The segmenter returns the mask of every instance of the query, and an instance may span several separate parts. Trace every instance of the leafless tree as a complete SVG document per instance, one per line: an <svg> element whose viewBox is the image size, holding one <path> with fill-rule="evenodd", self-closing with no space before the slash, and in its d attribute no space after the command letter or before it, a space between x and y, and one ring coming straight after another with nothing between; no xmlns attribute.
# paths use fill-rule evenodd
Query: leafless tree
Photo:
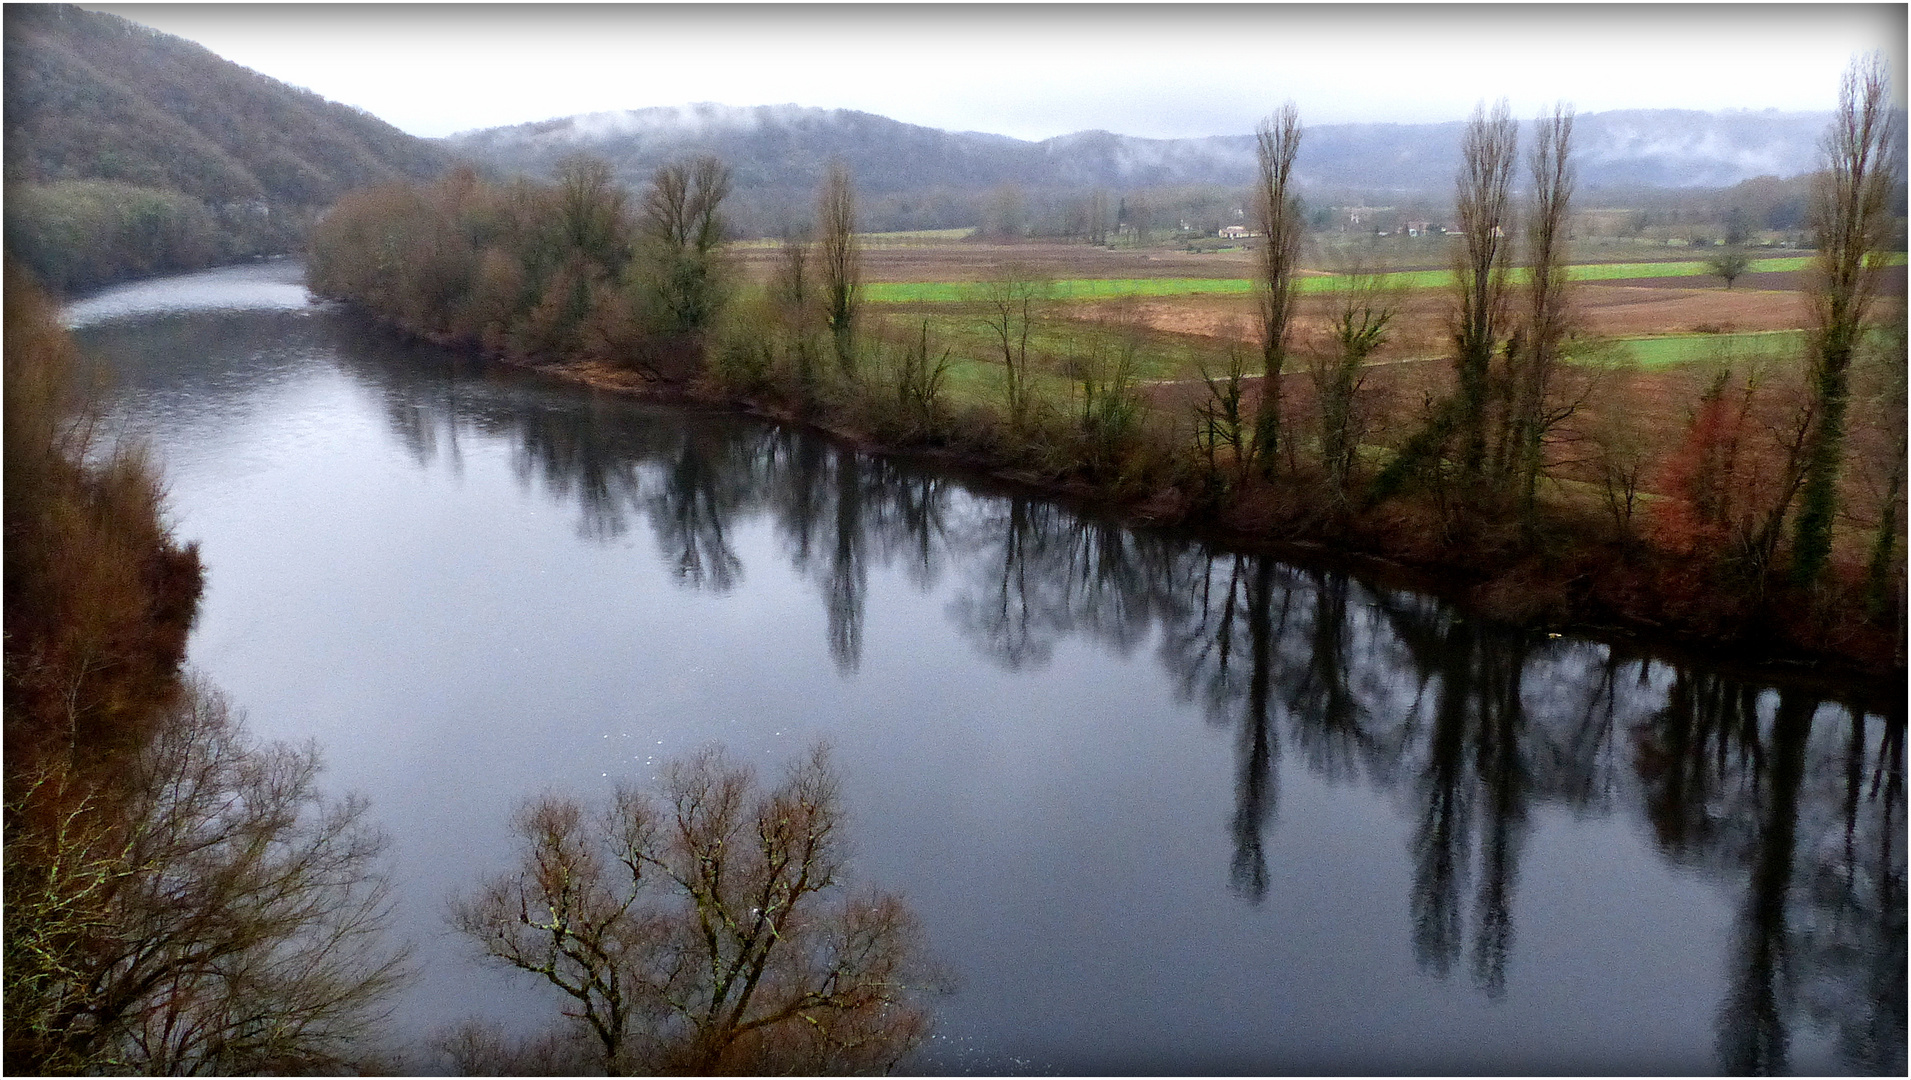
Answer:
<svg viewBox="0 0 1911 1080"><path fill-rule="evenodd" d="M1309 366L1320 414L1320 460L1341 509L1347 509L1347 493L1358 447L1365 427L1359 399L1364 379L1363 368L1375 352L1386 344L1390 327L1399 310L1399 297L1383 285L1380 277L1357 269L1342 276L1343 285L1336 295L1329 322L1327 347L1316 350Z"/></svg>
<svg viewBox="0 0 1911 1080"><path fill-rule="evenodd" d="M1825 166L1814 191L1812 214L1818 249L1812 293L1815 324L1811 335L1810 356L1814 418L1805 447L1805 467L1792 554L1793 579L1802 584L1815 583L1828 561L1837 499L1836 485L1842 462L1851 360L1863 337L1875 295L1891 222L1890 199L1900 190L1899 125L1889 99L1889 80L1882 56L1875 54L1854 63L1844 76L1838 110L1823 146Z"/></svg>
<svg viewBox="0 0 1911 1080"><path fill-rule="evenodd" d="M1302 134L1297 108L1290 100L1257 127L1257 178L1254 199L1255 223L1265 239L1257 252L1256 279L1263 363L1263 379L1256 423L1256 450L1264 475L1274 471L1281 438L1281 376L1287 352L1287 335L1295 304L1294 278L1304 228L1298 197L1293 188L1293 167Z"/></svg>
<svg viewBox="0 0 1911 1080"><path fill-rule="evenodd" d="M831 332L840 369L846 375L854 374L855 360L853 333L861 286L860 248L856 236L854 192L849 171L842 162L832 162L818 196L818 247L817 260L821 277L826 324Z"/></svg>
<svg viewBox="0 0 1911 1080"><path fill-rule="evenodd" d="M623 787L595 814L569 798L548 795L523 807L514 823L524 848L519 870L494 879L454 908L453 923L498 962L542 976L575 1001L568 1013L590 1029L607 1071L822 1073L886 1071L925 1036L928 1018L918 996L934 982L923 963L919 930L906 906L879 892L842 895L844 861L839 781L820 747L794 766L777 789L760 793L750 770L712 748L664 768L662 799Z"/></svg>
<svg viewBox="0 0 1911 1080"><path fill-rule="evenodd" d="M1195 406L1195 445L1206 460L1209 482L1218 489L1223 481L1220 460L1221 447L1228 447L1232 458L1229 481L1237 483L1245 476L1249 462L1251 424L1243 414L1244 385L1249 373L1250 358L1232 332L1221 335L1228 343L1223 364L1217 372L1202 364L1201 375L1208 395Z"/></svg>
<svg viewBox="0 0 1911 1080"><path fill-rule="evenodd" d="M1456 269L1457 301L1454 332L1458 386L1456 426L1461 443L1461 471L1468 484L1477 489L1484 477L1492 358L1506 336L1509 184L1516 158L1517 130L1503 98L1489 114L1483 105L1477 106L1464 134L1462 146L1463 161L1456 192L1456 216L1463 233Z"/></svg>
<svg viewBox="0 0 1911 1080"><path fill-rule="evenodd" d="M1549 424L1545 408L1570 317L1566 249L1566 218L1575 183L1569 154L1574 112L1562 104L1535 124L1536 140L1532 155L1532 206L1526 229L1530 270L1529 302L1521 352L1509 357L1513 367L1511 479L1520 504L1522 521L1530 528L1534 522L1537 481L1543 467L1544 444Z"/></svg>
<svg viewBox="0 0 1911 1080"><path fill-rule="evenodd" d="M788 350L795 364L798 384L806 398L813 391L815 382L813 329L815 318L815 308L810 277L810 245L798 235L785 236L780 248L771 285L771 297L784 333Z"/></svg>
<svg viewBox="0 0 1911 1080"><path fill-rule="evenodd" d="M383 937L392 906L378 863L385 839L364 822L365 805L355 800L326 804L317 793L315 751L253 744L216 691L195 684L114 787L79 799L53 789L68 781L49 773L8 791L6 1016L8 1068L30 1071L103 1070L157 1073L328 1071L352 1067L373 1051L388 996L407 974L406 951L389 947Z"/></svg>
<svg viewBox="0 0 1911 1080"><path fill-rule="evenodd" d="M560 162L557 171L557 195L560 221L567 248L596 264L605 273L616 274L628 259L629 238L625 207L625 190L615 181L610 165L603 160L586 155L577 155Z"/></svg>
<svg viewBox="0 0 1911 1080"><path fill-rule="evenodd" d="M1104 189L1096 188L1089 198L1087 206L1087 242L1096 245L1106 245L1108 237L1108 196Z"/></svg>
<svg viewBox="0 0 1911 1080"><path fill-rule="evenodd" d="M1002 269L1001 276L982 285L979 298L984 322L1003 357L1005 386L1011 426L1019 430L1027 421L1030 404L1028 384L1031 340L1048 297L1048 281L1024 267L1012 263Z"/></svg>
<svg viewBox="0 0 1911 1080"><path fill-rule="evenodd" d="M1101 470L1113 467L1123 446L1136 434L1142 407L1135 385L1143 322L1132 297L1115 300L1097 331L1070 333L1063 347L1063 364L1078 389L1078 423L1082 441L1079 457L1090 470Z"/></svg>
<svg viewBox="0 0 1911 1080"><path fill-rule="evenodd" d="M1509 183L1516 156L1517 131L1503 99L1489 115L1483 103L1476 107L1462 140L1463 163L1457 180L1456 217L1462 232L1455 256L1456 305L1451 327L1455 349L1456 393L1438 403L1371 484L1367 498L1369 505L1391 497L1411 479L1437 466L1458 438L1460 476L1471 499L1486 495L1487 421L1493 398L1492 362L1504 341L1509 320L1507 271ZM1513 341L1506 349L1517 356L1521 344Z"/></svg>
<svg viewBox="0 0 1911 1080"><path fill-rule="evenodd" d="M720 281L719 253L723 229L720 207L731 186L730 172L717 158L707 155L690 160L669 163L657 169L639 212L639 229L649 264L649 287L659 308L660 320L666 330L678 333L699 333L715 315Z"/></svg>

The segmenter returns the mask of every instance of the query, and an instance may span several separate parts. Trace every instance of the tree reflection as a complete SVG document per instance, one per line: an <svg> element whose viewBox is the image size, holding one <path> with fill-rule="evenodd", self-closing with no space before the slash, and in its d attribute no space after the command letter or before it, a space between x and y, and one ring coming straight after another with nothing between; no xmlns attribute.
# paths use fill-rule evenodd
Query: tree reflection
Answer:
<svg viewBox="0 0 1911 1080"><path fill-rule="evenodd" d="M695 428L686 428L676 449L662 471L662 481L644 503L659 546L678 581L720 594L729 591L742 576L742 563L729 544L729 522L749 496L751 488L729 457L734 442L712 439Z"/></svg>
<svg viewBox="0 0 1911 1080"><path fill-rule="evenodd" d="M1522 856L1545 806L1580 814L1637 813L1663 856L1721 883L1740 897L1715 1043L1721 1069L1776 1072L1793 1065L1800 1024L1831 1032L1846 1066L1869 1072L1901 1073L1905 1057L1904 713L1873 715L1588 643L1494 629L1419 596L1376 588L1350 576L1120 527L1033 497L984 495L922 470L836 448L797 430L639 410L584 394L558 400L514 382L415 359L354 370L381 393L391 430L413 455L457 454L461 429L509 436L519 477L578 507L583 535L608 540L644 517L673 578L692 588L725 593L745 574L734 540L741 521L766 517L793 571L815 587L825 610L829 656L845 675L861 664L872 566L897 566L918 589L949 585L948 618L980 653L1008 670L1040 669L1071 636L1127 656L1151 640L1179 695L1228 732L1234 755L1227 886L1258 905L1272 889L1267 840L1278 823L1283 763L1335 784L1361 783L1396 796L1409 825L1407 920L1412 951L1424 971L1444 979L1460 966L1487 996L1506 995L1518 927Z"/></svg>
<svg viewBox="0 0 1911 1080"><path fill-rule="evenodd" d="M1177 671L1182 698L1199 698L1212 722L1238 725L1238 764L1235 784L1236 808L1231 820L1233 851L1229 872L1230 887L1254 904L1263 901L1269 885L1262 835L1275 819L1278 797L1279 733L1275 727L1276 652L1294 595L1277 581L1278 563L1267 557L1218 556L1208 552L1200 563L1196 600L1164 635L1163 654Z"/></svg>
<svg viewBox="0 0 1911 1080"><path fill-rule="evenodd" d="M824 590L827 602L827 630L831 655L839 670L854 671L861 662L867 574L862 517L864 486L853 454L839 452L835 455L838 477L835 489L834 539L825 574Z"/></svg>
<svg viewBox="0 0 1911 1080"><path fill-rule="evenodd" d="M1679 672L1661 708L1639 725L1637 762L1649 819L1666 855L1744 889L1733 933L1727 992L1715 1019L1720 1067L1732 1073L1777 1073L1791 1068L1794 1033L1802 1020L1832 1032L1843 1065L1870 1074L1901 1074L1906 1066L1903 712L1884 718L1826 705L1800 689L1768 691L1701 673Z"/></svg>
<svg viewBox="0 0 1911 1080"><path fill-rule="evenodd" d="M1800 793L1808 734L1817 703L1798 693L1781 691L1770 738L1769 770L1764 783L1764 808L1757 821L1749 889L1736 932L1734 973L1718 1015L1720 1064L1728 1072L1740 1075L1773 1075L1787 1072L1790 1038L1780 999L1792 997L1788 983L1793 975L1787 929L1787 910L1793 877Z"/></svg>

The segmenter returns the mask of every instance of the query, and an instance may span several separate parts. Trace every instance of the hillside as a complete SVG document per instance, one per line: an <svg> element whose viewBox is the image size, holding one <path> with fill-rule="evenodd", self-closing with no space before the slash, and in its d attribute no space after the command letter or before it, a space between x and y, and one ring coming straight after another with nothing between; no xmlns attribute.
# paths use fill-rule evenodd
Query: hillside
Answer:
<svg viewBox="0 0 1911 1080"><path fill-rule="evenodd" d="M1101 188L1116 192L1209 185L1236 189L1251 182L1255 144L1251 134L1160 141L1091 130L1035 142L973 132L947 132L861 112L782 105L745 108L700 104L592 114L462 133L443 140L448 148L504 171L543 177L564 156L584 151L608 159L627 183L641 183L661 162L690 153L714 152L733 168L740 211L768 217L804 206L831 157L847 161L864 196L898 219L874 227L925 227L956 222L902 221L912 213L976 214L992 192L1010 186L1039 204L1045 194ZM1724 187L1764 175L1789 176L1811 171L1829 114L1637 110L1584 114L1574 132L1582 190ZM1296 168L1303 188L1359 198L1444 197L1451 189L1463 122L1437 124L1343 124L1309 127Z"/></svg>
<svg viewBox="0 0 1911 1080"><path fill-rule="evenodd" d="M384 180L433 176L448 164L447 151L356 110L250 71L192 43L112 16L67 6L6 5L4 16L4 175L9 189L8 245L57 287L295 246L312 214L347 190ZM140 220L149 236L136 236Z"/></svg>

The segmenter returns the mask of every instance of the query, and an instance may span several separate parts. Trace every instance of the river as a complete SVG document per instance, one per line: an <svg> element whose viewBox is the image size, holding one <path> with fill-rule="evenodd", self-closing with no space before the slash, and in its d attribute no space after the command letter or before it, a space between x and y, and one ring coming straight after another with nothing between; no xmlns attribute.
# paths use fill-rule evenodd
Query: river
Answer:
<svg viewBox="0 0 1911 1080"><path fill-rule="evenodd" d="M111 371L110 427L149 444L165 468L175 531L201 547L208 583L189 658L269 738L318 743L330 791L362 793L391 837L401 936L415 943L421 971L394 1018L409 1039L471 1014L525 1026L556 1016L557 1001L531 978L485 967L445 923L448 898L513 861L506 821L519 801L548 789L592 797L714 740L771 775L817 739L827 739L845 776L857 878L905 895L958 986L936 1002L937 1033L913 1067L942 1073L1903 1073L1906 1061L1904 717L1574 637L1498 631L1428 599L1332 572L1117 524L748 418L643 404L396 339L343 308L311 302L288 260L119 286L66 309L81 344Z"/></svg>

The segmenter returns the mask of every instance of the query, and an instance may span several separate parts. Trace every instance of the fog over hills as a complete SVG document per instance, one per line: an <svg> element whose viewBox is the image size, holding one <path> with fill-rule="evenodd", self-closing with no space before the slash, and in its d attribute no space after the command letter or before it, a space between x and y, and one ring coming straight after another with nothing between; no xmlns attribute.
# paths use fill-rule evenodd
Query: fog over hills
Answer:
<svg viewBox="0 0 1911 1080"><path fill-rule="evenodd" d="M785 105L750 107L698 104L583 115L457 134L443 141L447 148L503 171L543 177L564 156L584 152L607 158L627 182L640 183L662 162L689 153L714 152L733 167L739 197L775 205L813 190L830 158L846 161L865 195L983 192L1010 184L1028 193L1104 188L1114 192L1193 185L1244 186L1251 181L1255 155L1252 134L1161 141L1090 130L1035 142L976 132L947 132L861 112ZM1761 175L1791 176L1813 170L1830 113L1632 110L1582 114L1574 132L1581 191L1589 195L1605 188L1724 187ZM1432 124L1340 124L1308 127L1296 167L1304 188L1380 198L1408 195L1441 198L1451 190L1464 122Z"/></svg>

